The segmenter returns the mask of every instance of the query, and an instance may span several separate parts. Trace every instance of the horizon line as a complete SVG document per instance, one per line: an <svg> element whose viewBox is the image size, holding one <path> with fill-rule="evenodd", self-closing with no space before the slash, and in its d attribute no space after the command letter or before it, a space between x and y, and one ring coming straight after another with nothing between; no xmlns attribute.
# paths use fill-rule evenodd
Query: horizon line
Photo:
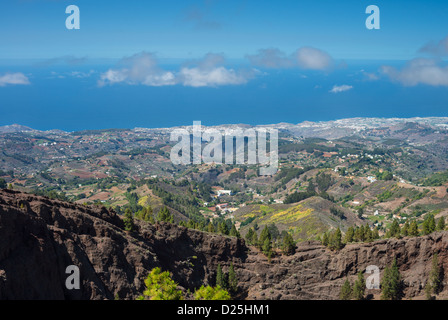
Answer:
<svg viewBox="0 0 448 320"><path fill-rule="evenodd" d="M237 123L232 123L212 125L206 125L200 124L204 127L208 127L241 126L249 126L251 127L288 125L297 126L302 124L311 123L318 124L327 123L345 120L396 120L400 120L404 121L409 120L416 120L420 119L424 120L433 119L444 119L448 123L448 116L445 117L441 116L416 116L412 117L359 117L341 118L329 120L324 120L314 121L306 120L297 123L285 122L259 124ZM66 133L70 133L86 131L95 131L118 130L128 130L130 131L138 129L152 129L150 130L179 128L193 126L189 124L178 125L166 127L150 127L136 126L133 128L126 128L112 127L93 129L82 129L70 131L67 131L63 129L55 128L45 130L35 129L26 125L16 123L10 124L0 125L0 131L2 128L18 126L19 127L24 127L24 130L19 132L30 132L35 131L39 132L62 131ZM0 132L2 134L8 132Z"/></svg>

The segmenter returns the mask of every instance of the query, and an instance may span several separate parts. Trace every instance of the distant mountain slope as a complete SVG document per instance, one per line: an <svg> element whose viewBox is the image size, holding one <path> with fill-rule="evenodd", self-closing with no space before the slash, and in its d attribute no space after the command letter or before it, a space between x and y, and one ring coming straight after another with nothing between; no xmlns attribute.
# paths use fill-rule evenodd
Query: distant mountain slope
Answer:
<svg viewBox="0 0 448 320"><path fill-rule="evenodd" d="M289 204L253 205L243 207L234 213L235 219L242 224L241 230L244 235L249 228L257 224L260 231L266 225L274 223L280 232L284 230L289 231L295 240L301 241L308 240L312 240L326 232L338 228L344 231L350 226L357 225L361 225L362 221L355 214L349 210L320 197L316 196L297 203ZM344 214L344 218L341 218L331 213L330 208L335 208Z"/></svg>
<svg viewBox="0 0 448 320"><path fill-rule="evenodd" d="M26 126L21 125L17 124L14 124L10 125L0 126L0 134L5 133L26 132L28 132L35 131L35 130Z"/></svg>

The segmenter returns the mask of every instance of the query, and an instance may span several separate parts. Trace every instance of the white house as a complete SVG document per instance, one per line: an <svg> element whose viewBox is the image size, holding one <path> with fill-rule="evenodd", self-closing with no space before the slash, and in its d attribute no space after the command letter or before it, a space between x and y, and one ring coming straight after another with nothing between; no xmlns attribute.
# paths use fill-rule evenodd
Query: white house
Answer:
<svg viewBox="0 0 448 320"><path fill-rule="evenodd" d="M218 190L218 197L224 195L231 195L231 190Z"/></svg>

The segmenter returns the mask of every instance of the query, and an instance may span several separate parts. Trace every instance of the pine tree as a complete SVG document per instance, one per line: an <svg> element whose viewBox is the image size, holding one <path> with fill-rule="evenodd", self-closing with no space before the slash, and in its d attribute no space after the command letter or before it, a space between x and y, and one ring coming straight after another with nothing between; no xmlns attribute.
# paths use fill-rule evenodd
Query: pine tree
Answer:
<svg viewBox="0 0 448 320"><path fill-rule="evenodd" d="M348 279L346 279L341 289L340 295L339 296L340 300L350 300L352 297L352 286Z"/></svg>
<svg viewBox="0 0 448 320"><path fill-rule="evenodd" d="M445 230L445 218L442 216L440 219L439 217L436 228L437 231L441 231Z"/></svg>
<svg viewBox="0 0 448 320"><path fill-rule="evenodd" d="M322 245L327 246L328 246L329 242L329 237L327 232L326 231L323 235L322 241Z"/></svg>
<svg viewBox="0 0 448 320"><path fill-rule="evenodd" d="M172 221L172 217L167 207L165 206L159 210L157 217L157 220L160 221L168 222Z"/></svg>
<svg viewBox="0 0 448 320"><path fill-rule="evenodd" d="M282 252L286 255L290 255L294 254L295 250L295 246L296 248L294 241L292 237L289 233L286 233L283 238L282 241Z"/></svg>
<svg viewBox="0 0 448 320"><path fill-rule="evenodd" d="M246 241L250 244L253 244L253 240L254 234L255 233L253 229L251 228L249 228L248 232L247 232L245 237Z"/></svg>
<svg viewBox="0 0 448 320"><path fill-rule="evenodd" d="M384 272L383 278L381 282L381 291L382 289L381 298L383 300L398 300L401 298L402 282L401 276L397 264L396 259L394 259L391 266L387 266Z"/></svg>
<svg viewBox="0 0 448 320"><path fill-rule="evenodd" d="M365 241L368 242L372 242L373 240L373 236L372 231L366 224L365 233Z"/></svg>
<svg viewBox="0 0 448 320"><path fill-rule="evenodd" d="M417 223L414 219L410 224L409 230L408 232L409 236L414 236L414 237L419 235L419 232Z"/></svg>
<svg viewBox="0 0 448 320"><path fill-rule="evenodd" d="M429 281L428 280L424 288L425 295L427 300L432 300L433 296L432 298L432 288Z"/></svg>
<svg viewBox="0 0 448 320"><path fill-rule="evenodd" d="M265 226L260 235L259 240L261 244L263 244L266 238L267 239L272 240L272 238L268 227L266 226Z"/></svg>
<svg viewBox="0 0 448 320"><path fill-rule="evenodd" d="M215 232L215 229L212 223L210 221L207 227L207 231L213 233Z"/></svg>
<svg viewBox="0 0 448 320"><path fill-rule="evenodd" d="M410 227L409 221L406 221L403 227L402 228L401 232L404 237L407 237L409 235L409 231Z"/></svg>
<svg viewBox="0 0 448 320"><path fill-rule="evenodd" d="M329 240L329 248L332 250L340 250L342 247L343 246L342 241L342 235L341 231L338 226L338 228L332 233L331 234Z"/></svg>
<svg viewBox="0 0 448 320"><path fill-rule="evenodd" d="M195 291L194 295L194 299L197 300L230 300L231 298L228 292L224 289L219 286L213 287L209 286L205 287L203 284L199 289Z"/></svg>
<svg viewBox="0 0 448 320"><path fill-rule="evenodd" d="M364 299L365 291L366 287L363 273L361 271L358 273L358 277L354 284L353 291L353 298L356 300L362 300Z"/></svg>
<svg viewBox="0 0 448 320"><path fill-rule="evenodd" d="M230 266L228 276L228 284L230 292L235 293L237 292L238 288L238 280L235 273L233 263L231 263Z"/></svg>
<svg viewBox="0 0 448 320"><path fill-rule="evenodd" d="M262 250L265 255L270 259L272 255L272 244L270 239L269 238L265 238L265 239L262 246Z"/></svg>
<svg viewBox="0 0 448 320"><path fill-rule="evenodd" d="M235 237L240 238L240 234L236 228L234 224L233 224L231 229L229 233L229 235Z"/></svg>
<svg viewBox="0 0 448 320"><path fill-rule="evenodd" d="M258 244L258 236L256 232L254 230L252 237L252 245L257 246Z"/></svg>
<svg viewBox="0 0 448 320"><path fill-rule="evenodd" d="M433 214L430 214L426 216L422 226L422 230L424 235L427 235L435 231L435 227L436 227L434 216Z"/></svg>
<svg viewBox="0 0 448 320"><path fill-rule="evenodd" d="M366 225L360 227L361 233L360 231L361 236L361 240L362 242L366 241L367 237L367 229L368 229L370 228Z"/></svg>
<svg viewBox="0 0 448 320"><path fill-rule="evenodd" d="M347 230L346 234L345 235L344 241L345 243L349 243L353 242L354 237L355 233L354 229L351 225Z"/></svg>
<svg viewBox="0 0 448 320"><path fill-rule="evenodd" d="M372 236L373 240L376 240L380 238L378 228L375 227L372 232Z"/></svg>
<svg viewBox="0 0 448 320"><path fill-rule="evenodd" d="M153 211L151 206L147 206L149 207L146 207L144 216L143 218L144 220L152 223L153 219Z"/></svg>
<svg viewBox="0 0 448 320"><path fill-rule="evenodd" d="M228 235L229 233L229 231L227 225L223 220L222 222L218 224L218 232L224 235Z"/></svg>
<svg viewBox="0 0 448 320"><path fill-rule="evenodd" d="M227 288L227 284L225 275L222 270L222 268L220 264L218 264L216 278L216 286L220 286L220 287L225 289Z"/></svg>
<svg viewBox="0 0 448 320"><path fill-rule="evenodd" d="M400 237L400 233L401 233L400 227L398 222L395 218L394 220L388 231L386 235L388 237Z"/></svg>
<svg viewBox="0 0 448 320"><path fill-rule="evenodd" d="M143 295L139 297L139 300L149 299L150 300L182 300L183 298L182 291L177 289L178 285L172 280L170 275L168 271L162 272L159 267L152 269L145 281L146 289L143 294Z"/></svg>
<svg viewBox="0 0 448 320"><path fill-rule="evenodd" d="M439 264L438 254L436 252L433 256L432 263L432 267L427 284L429 285L431 292L437 295L441 291L442 285L442 270Z"/></svg>
<svg viewBox="0 0 448 320"><path fill-rule="evenodd" d="M132 211L131 212L130 208L128 208L125 210L124 219L125 230L130 232L134 231L135 227L134 223L134 219Z"/></svg>
<svg viewBox="0 0 448 320"><path fill-rule="evenodd" d="M356 227L354 233L354 239L352 239L356 242L358 242L362 241L362 229L358 227Z"/></svg>

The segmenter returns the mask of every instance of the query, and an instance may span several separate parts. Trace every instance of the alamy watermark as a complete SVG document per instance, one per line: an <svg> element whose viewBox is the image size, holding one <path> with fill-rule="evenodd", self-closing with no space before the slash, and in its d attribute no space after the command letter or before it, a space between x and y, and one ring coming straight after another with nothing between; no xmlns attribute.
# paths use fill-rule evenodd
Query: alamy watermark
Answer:
<svg viewBox="0 0 448 320"><path fill-rule="evenodd" d="M366 271L364 271L368 274L372 274L366 279L366 288L370 290L371 289L379 289L380 287L380 270L378 266L374 265L369 265L366 269Z"/></svg>
<svg viewBox="0 0 448 320"><path fill-rule="evenodd" d="M66 9L65 13L70 15L66 19L65 25L68 30L80 30L80 10L78 6L74 5L68 5ZM370 30L375 29L380 29L380 10L378 6L374 5L370 5L366 8L365 13L370 15L366 18L365 24L366 28Z"/></svg>
<svg viewBox="0 0 448 320"><path fill-rule="evenodd" d="M79 268L75 265L68 265L65 271L66 274L71 274L66 278L65 285L68 290L79 289L80 289L80 272Z"/></svg>
<svg viewBox="0 0 448 320"><path fill-rule="evenodd" d="M199 164L203 163L210 164L237 164L260 165L259 171L260 175L272 175L276 173L278 169L278 130L273 128L225 129L221 130L212 128L207 128L203 129L200 121L193 121L192 130L184 129L175 129L171 132L170 141L178 141L173 147L171 151L170 158L173 164L178 165ZM204 147L203 142L209 142Z"/></svg>

